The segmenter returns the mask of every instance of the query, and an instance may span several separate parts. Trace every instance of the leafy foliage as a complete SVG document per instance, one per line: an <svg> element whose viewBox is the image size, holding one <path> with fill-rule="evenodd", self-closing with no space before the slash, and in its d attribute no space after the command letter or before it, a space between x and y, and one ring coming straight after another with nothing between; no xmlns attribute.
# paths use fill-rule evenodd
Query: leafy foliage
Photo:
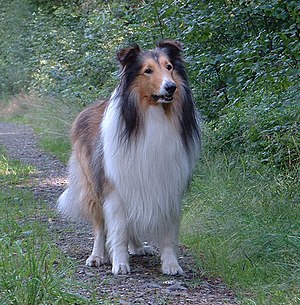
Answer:
<svg viewBox="0 0 300 305"><path fill-rule="evenodd" d="M256 153L263 163L270 163L279 167L286 166L292 167L299 163L300 159L300 140L299 136L300 124L300 112L299 93L297 87L291 87L283 93L276 94L267 92L261 89L261 95L253 95L249 94L242 98L237 100L234 105L229 105L220 118L217 124L214 124L214 131L215 141L213 144L215 150L224 149L228 149L241 152Z"/></svg>
<svg viewBox="0 0 300 305"><path fill-rule="evenodd" d="M31 77L30 64L24 64L30 56L28 48L28 41L27 37L28 35L29 24L25 23L28 17L28 11L25 4L14 1L0 1L1 8L0 15L0 47L1 51L0 60L0 94L7 93L16 93L30 86ZM19 32L21 28L23 32Z"/></svg>
<svg viewBox="0 0 300 305"><path fill-rule="evenodd" d="M17 93L21 90L33 90L56 97L65 102L83 106L93 101L99 96L108 97L117 82L115 54L117 49L132 42L137 42L146 47L152 47L155 42L162 38L180 39L184 44L190 79L198 105L203 115L217 131L217 137L222 147L228 147L228 141L238 143L238 138L244 149L259 153L264 161L273 161L280 166L299 162L299 127L294 120L299 118L299 109L296 102L299 98L299 66L300 42L299 22L300 18L298 1L265 0L215 1L176 0L143 2L72 0L74 1L15 0L8 2L2 0L1 37L1 49L5 51L0 55L0 67L3 72L0 77L1 91L6 94ZM287 142L286 149L280 149L280 154L272 158L264 156L278 151L278 144ZM284 116L280 117L280 107L284 107ZM260 122L252 127L251 122ZM278 113L274 122L274 112ZM267 112L261 109L274 109ZM259 134L256 138L251 132ZM292 139L288 140L288 135L292 135Z"/></svg>

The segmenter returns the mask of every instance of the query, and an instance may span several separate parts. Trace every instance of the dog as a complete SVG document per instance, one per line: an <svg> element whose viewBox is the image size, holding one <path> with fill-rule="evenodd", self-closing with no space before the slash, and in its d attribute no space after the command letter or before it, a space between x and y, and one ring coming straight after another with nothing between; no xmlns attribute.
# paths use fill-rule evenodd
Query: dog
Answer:
<svg viewBox="0 0 300 305"><path fill-rule="evenodd" d="M109 100L97 102L81 112L75 120L71 132L72 152L69 164L69 186L58 199L58 209L64 216L74 219L86 218L92 223L95 238L92 252L86 262L88 266L97 267L111 259L113 274L126 274L130 272L129 253L138 255L155 254L157 248L160 249L161 269L164 274L172 275L184 273L178 262L178 238L182 197L188 186L199 155L201 146L200 121L189 86L182 53L183 49L180 42L173 40L163 40L158 42L154 50L144 51L136 44L121 50L116 55L121 66L120 81ZM143 242L150 241L155 247Z"/></svg>

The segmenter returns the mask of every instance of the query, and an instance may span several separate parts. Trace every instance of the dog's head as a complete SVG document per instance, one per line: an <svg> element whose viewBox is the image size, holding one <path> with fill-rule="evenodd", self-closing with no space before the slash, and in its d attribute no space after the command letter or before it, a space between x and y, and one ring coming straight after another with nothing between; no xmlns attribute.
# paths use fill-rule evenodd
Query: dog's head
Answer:
<svg viewBox="0 0 300 305"><path fill-rule="evenodd" d="M167 118L176 123L181 133L182 139L188 151L191 142L200 137L196 119L194 103L192 93L189 87L182 54L183 50L182 46L178 41L172 40L163 40L158 42L155 49L148 51L144 51L136 44L119 51L117 57L121 66L121 80L117 90L117 95L120 105L121 116L125 125L124 131L121 138L129 139L138 134L143 127L143 114L148 110L150 106L162 106Z"/></svg>
<svg viewBox="0 0 300 305"><path fill-rule="evenodd" d="M159 42L154 50L144 51L136 44L128 48L123 49L118 52L117 56L122 68L123 90L128 90L135 93L140 101L146 104L171 103L175 97L181 82L185 80L186 76L183 64L182 53L182 46L178 41L172 40L164 40Z"/></svg>

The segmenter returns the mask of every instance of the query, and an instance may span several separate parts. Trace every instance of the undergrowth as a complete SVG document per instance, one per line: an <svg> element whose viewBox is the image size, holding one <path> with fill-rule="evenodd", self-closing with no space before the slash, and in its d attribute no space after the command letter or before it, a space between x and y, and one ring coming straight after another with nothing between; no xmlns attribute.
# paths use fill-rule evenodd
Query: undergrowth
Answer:
<svg viewBox="0 0 300 305"><path fill-rule="evenodd" d="M206 152L199 166L192 183L190 191L185 201L185 211L182 226L182 241L192 247L201 267L205 268L208 272L221 277L242 296L243 304L298 304L300 300L300 262L299 258L300 248L300 189L299 184L300 168L284 172L262 165L257 158L246 155L231 155L219 153L215 155Z"/></svg>

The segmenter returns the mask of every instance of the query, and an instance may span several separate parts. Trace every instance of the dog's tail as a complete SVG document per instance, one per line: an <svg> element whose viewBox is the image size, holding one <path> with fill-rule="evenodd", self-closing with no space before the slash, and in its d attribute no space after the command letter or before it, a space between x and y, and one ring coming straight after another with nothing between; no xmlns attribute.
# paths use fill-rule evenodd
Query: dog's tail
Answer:
<svg viewBox="0 0 300 305"><path fill-rule="evenodd" d="M95 211L95 207L100 208L100 204L99 200L95 194L92 184L89 180L87 175L82 167L78 161L74 153L73 153L70 159L69 166L69 175L68 188L62 193L57 202L57 208L59 212L65 217L74 220L79 220L84 219L93 220Z"/></svg>

